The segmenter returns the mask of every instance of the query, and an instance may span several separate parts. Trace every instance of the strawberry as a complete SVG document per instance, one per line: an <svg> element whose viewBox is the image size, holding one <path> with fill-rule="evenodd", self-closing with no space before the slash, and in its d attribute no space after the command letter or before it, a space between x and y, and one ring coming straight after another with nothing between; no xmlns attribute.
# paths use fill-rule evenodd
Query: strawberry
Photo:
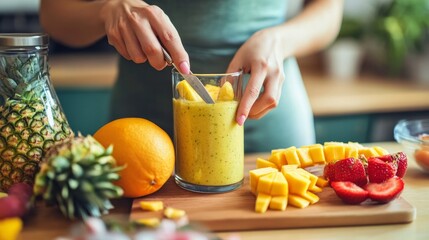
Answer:
<svg viewBox="0 0 429 240"><path fill-rule="evenodd" d="M333 170L335 174L335 181L349 181L354 183L360 186L363 186L368 182L366 174L365 169L362 163L359 159L351 158L347 158L338 161L334 163Z"/></svg>
<svg viewBox="0 0 429 240"><path fill-rule="evenodd" d="M407 169L407 162L408 162L406 154L403 152L396 152L398 153L384 155L382 156L376 157L386 162L394 163L397 165L397 169L396 176L403 178L405 174Z"/></svg>
<svg viewBox="0 0 429 240"><path fill-rule="evenodd" d="M397 171L397 167L394 162L386 162L376 157L372 157L368 159L368 165L367 170L369 182L374 183L380 183L385 181L395 176L395 175Z"/></svg>
<svg viewBox="0 0 429 240"><path fill-rule="evenodd" d="M335 182L331 182L331 186L334 190L338 197L342 199L342 201L348 204L359 204L364 201L368 198L368 191L360 187L354 183L353 182L345 181L339 181Z"/></svg>
<svg viewBox="0 0 429 240"><path fill-rule="evenodd" d="M381 183L370 183L365 186L365 190L368 191L368 195L370 199L383 203L386 203L391 201L399 196L404 188L404 184L403 179L395 176Z"/></svg>
<svg viewBox="0 0 429 240"><path fill-rule="evenodd" d="M334 163L327 163L329 164L325 165L324 170L324 175L325 179L329 180L330 182L337 181L335 180Z"/></svg>

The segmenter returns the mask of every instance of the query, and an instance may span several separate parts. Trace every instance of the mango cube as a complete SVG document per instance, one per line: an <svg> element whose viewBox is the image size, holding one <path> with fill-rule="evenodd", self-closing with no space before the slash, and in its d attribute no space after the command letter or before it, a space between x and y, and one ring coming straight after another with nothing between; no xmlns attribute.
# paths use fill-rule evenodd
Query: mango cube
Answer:
<svg viewBox="0 0 429 240"><path fill-rule="evenodd" d="M301 167L305 168L306 167L311 166L313 165L313 161L310 155L309 148L300 148L296 149L296 150L300 163Z"/></svg>
<svg viewBox="0 0 429 240"><path fill-rule="evenodd" d="M318 177L316 184L318 187L322 188L327 186L329 182L327 182L329 181L321 177Z"/></svg>
<svg viewBox="0 0 429 240"><path fill-rule="evenodd" d="M141 209L144 210L153 211L157 211L162 210L164 206L162 201L141 201L140 204Z"/></svg>
<svg viewBox="0 0 429 240"><path fill-rule="evenodd" d="M281 169L282 173L284 170L285 172L289 171L293 171L297 169L298 169L299 166L296 164L293 164L289 165L283 165Z"/></svg>
<svg viewBox="0 0 429 240"><path fill-rule="evenodd" d="M260 177L258 182L257 189L256 193L261 193L270 194L271 192L272 186L274 179L276 176L277 172L271 172L273 173L269 173Z"/></svg>
<svg viewBox="0 0 429 240"><path fill-rule="evenodd" d="M219 94L217 99L220 101L230 101L234 100L234 91L232 86L230 82L226 81L222 86L219 91Z"/></svg>
<svg viewBox="0 0 429 240"><path fill-rule="evenodd" d="M283 153L284 152L278 151L272 151L270 158L268 160L276 165L279 170L283 165L287 164L286 159Z"/></svg>
<svg viewBox="0 0 429 240"><path fill-rule="evenodd" d="M308 206L309 206L310 202L304 198L300 196L292 194L289 194L288 197L288 203L293 206L299 208L304 208Z"/></svg>
<svg viewBox="0 0 429 240"><path fill-rule="evenodd" d="M262 193L258 193L255 205L255 212L262 213L266 212L268 208L272 197L270 195Z"/></svg>
<svg viewBox="0 0 429 240"><path fill-rule="evenodd" d="M313 186L316 186L317 181L318 177L315 175L301 168L298 168L296 171L303 176L309 179L310 181L309 187L307 188L311 189L315 187Z"/></svg>
<svg viewBox="0 0 429 240"><path fill-rule="evenodd" d="M177 219L182 217L186 215L186 212L183 210L170 207L167 207L164 211L164 216L170 219Z"/></svg>
<svg viewBox="0 0 429 240"><path fill-rule="evenodd" d="M188 82L185 80L181 80L176 86L176 88L180 96L185 99L191 101L203 101L201 98Z"/></svg>
<svg viewBox="0 0 429 240"><path fill-rule="evenodd" d="M220 87L209 84L206 84L205 87L207 91L210 95L213 100L216 101L218 98L219 93L220 89Z"/></svg>
<svg viewBox="0 0 429 240"><path fill-rule="evenodd" d="M345 145L345 158L358 158L358 150L357 146L353 145Z"/></svg>
<svg viewBox="0 0 429 240"><path fill-rule="evenodd" d="M153 227L157 227L160 223L160 219L155 217L151 217L153 218L144 218L136 220L137 223L142 224L146 226Z"/></svg>
<svg viewBox="0 0 429 240"><path fill-rule="evenodd" d="M335 145L331 144L333 145L326 145L324 146L324 150L325 158L326 162L331 163L335 161L340 160L345 158L345 149L344 145Z"/></svg>
<svg viewBox="0 0 429 240"><path fill-rule="evenodd" d="M389 152L385 149L379 146L374 146L373 149L377 152L379 156L381 156L389 154Z"/></svg>
<svg viewBox="0 0 429 240"><path fill-rule="evenodd" d="M268 167L265 168L261 168L255 169L249 171L249 178L251 190L252 193L256 195L259 178L264 175L270 173L279 171L276 168Z"/></svg>
<svg viewBox="0 0 429 240"><path fill-rule="evenodd" d="M372 148L362 148L358 150L359 157L361 155L363 155L367 158L379 156L376 150Z"/></svg>
<svg viewBox="0 0 429 240"><path fill-rule="evenodd" d="M294 164L300 166L301 164L299 160L299 158L296 151L296 147L292 146L284 150L284 153L286 158L287 164Z"/></svg>
<svg viewBox="0 0 429 240"><path fill-rule="evenodd" d="M261 158L257 158L256 163L256 167L259 168L265 168L267 167L278 168L277 165L272 162L269 161Z"/></svg>
<svg viewBox="0 0 429 240"><path fill-rule="evenodd" d="M309 191L307 191L303 197L302 195L302 197L310 202L310 204L312 204L317 203L320 199L317 195Z"/></svg>
<svg viewBox="0 0 429 240"><path fill-rule="evenodd" d="M276 174L272 183L270 195L275 196L287 196L288 194L288 188L289 188L287 180L281 172L277 172L274 174Z"/></svg>
<svg viewBox="0 0 429 240"><path fill-rule="evenodd" d="M279 210L283 211L287 209L286 208L288 203L288 196L272 196L269 206L269 208L275 210Z"/></svg>
<svg viewBox="0 0 429 240"><path fill-rule="evenodd" d="M323 164L327 161L325 161L324 150L323 146L320 144L314 144L309 147L309 151L311 158L313 162L314 163Z"/></svg>
<svg viewBox="0 0 429 240"><path fill-rule="evenodd" d="M307 178L303 176L295 171L288 171L283 172L282 170L282 172L286 179L288 183L289 187L289 194L304 195L308 190L311 181Z"/></svg>

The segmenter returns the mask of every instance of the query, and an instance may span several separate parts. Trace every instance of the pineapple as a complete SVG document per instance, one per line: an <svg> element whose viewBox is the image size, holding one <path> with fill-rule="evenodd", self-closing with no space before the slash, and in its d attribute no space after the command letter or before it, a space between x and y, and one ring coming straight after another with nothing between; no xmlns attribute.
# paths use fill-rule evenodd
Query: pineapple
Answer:
<svg viewBox="0 0 429 240"><path fill-rule="evenodd" d="M55 145L47 152L42 163L40 172L36 175L34 187L34 192L36 196L41 196L49 203L58 205L63 214L70 219L81 218L85 219L89 217L99 217L113 207L108 199L122 196L123 192L122 188L115 185L111 182L119 179L119 172L123 167L116 166L116 161L111 155L113 149L112 146L106 149L89 134L87 137L79 136L67 139L61 143Z"/></svg>
<svg viewBox="0 0 429 240"><path fill-rule="evenodd" d="M52 88L50 86L46 56L38 54L24 54L22 55L0 56L0 92L1 96L0 101L0 191L7 191L10 186L14 183L21 182L26 182L32 184L34 180L34 176L39 169L39 163L44 154L52 145L74 135L65 117Z"/></svg>

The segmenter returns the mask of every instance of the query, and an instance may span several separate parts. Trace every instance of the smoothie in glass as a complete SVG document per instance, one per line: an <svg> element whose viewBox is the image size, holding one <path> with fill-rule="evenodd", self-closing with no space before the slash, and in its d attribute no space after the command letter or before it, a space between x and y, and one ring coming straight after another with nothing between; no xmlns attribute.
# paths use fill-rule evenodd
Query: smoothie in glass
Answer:
<svg viewBox="0 0 429 240"><path fill-rule="evenodd" d="M175 179L178 185L188 190L200 192L223 192L233 190L241 186L244 175L244 132L243 127L238 125L235 120L236 111L238 106L237 96L239 97L241 93L235 94L229 99L217 99L221 88L224 81L214 81L213 76L209 84L205 84L215 102L214 104L208 104L197 98L199 97L185 99L190 95L182 94L178 94L173 100L176 156ZM240 82L236 87L242 87ZM234 86L234 83L228 85Z"/></svg>

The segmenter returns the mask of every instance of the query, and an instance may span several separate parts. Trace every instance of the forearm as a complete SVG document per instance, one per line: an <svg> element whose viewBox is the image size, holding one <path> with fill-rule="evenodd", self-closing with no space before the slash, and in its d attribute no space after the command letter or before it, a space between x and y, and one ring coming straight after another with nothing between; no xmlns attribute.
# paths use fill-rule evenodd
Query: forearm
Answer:
<svg viewBox="0 0 429 240"><path fill-rule="evenodd" d="M102 38L105 34L104 25L98 14L103 4L104 0L96 1L74 0L42 0L40 6L40 22L45 32L58 41L70 46L79 47L89 45Z"/></svg>
<svg viewBox="0 0 429 240"><path fill-rule="evenodd" d="M285 44L283 48L285 57L294 56L302 56L310 54L322 49L331 43L336 37L339 31L341 25L343 6L343 0L316 0L310 3L300 14L281 25L276 27L278 31L281 42Z"/></svg>

